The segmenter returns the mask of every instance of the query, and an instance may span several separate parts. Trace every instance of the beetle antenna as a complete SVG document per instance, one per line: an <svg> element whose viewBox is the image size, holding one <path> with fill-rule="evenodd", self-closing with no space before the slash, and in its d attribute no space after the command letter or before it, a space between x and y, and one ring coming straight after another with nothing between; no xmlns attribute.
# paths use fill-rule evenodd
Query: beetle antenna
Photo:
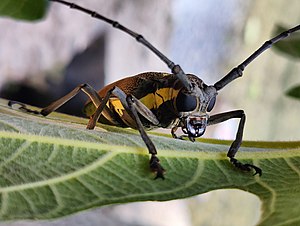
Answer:
<svg viewBox="0 0 300 226"><path fill-rule="evenodd" d="M299 30L300 30L300 25L295 26L295 27L285 31L281 33L275 37L267 41L244 61L241 64L234 68L226 75L220 80L214 84L214 87L218 90L219 90L226 86L226 85L239 77L241 77L246 66L248 66L251 62L277 42L286 38L291 34Z"/></svg>
<svg viewBox="0 0 300 226"><path fill-rule="evenodd" d="M76 4L61 0L50 0L48 1L56 2L69 6L70 8L75 9L90 15L91 17L96 18L110 24L115 28L119 29L124 32L136 39L136 41L142 44L150 50L162 60L171 70L188 90L188 91L192 91L192 86L186 75L180 66L180 65L176 64L168 58L156 48L141 35L130 29L120 24L119 22L115 21L103 16L96 12L85 8Z"/></svg>

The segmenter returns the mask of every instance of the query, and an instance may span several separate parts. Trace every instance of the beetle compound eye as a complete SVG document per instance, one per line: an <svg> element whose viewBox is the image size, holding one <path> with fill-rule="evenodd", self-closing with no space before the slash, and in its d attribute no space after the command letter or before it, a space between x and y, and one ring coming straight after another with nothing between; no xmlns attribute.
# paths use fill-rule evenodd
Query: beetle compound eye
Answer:
<svg viewBox="0 0 300 226"><path fill-rule="evenodd" d="M210 112L213 108L215 105L216 101L216 97L213 97L210 101L207 108L207 112Z"/></svg>
<svg viewBox="0 0 300 226"><path fill-rule="evenodd" d="M178 112L186 112L195 110L197 106L197 102L196 97L191 95L180 92L177 97L176 101L176 105Z"/></svg>

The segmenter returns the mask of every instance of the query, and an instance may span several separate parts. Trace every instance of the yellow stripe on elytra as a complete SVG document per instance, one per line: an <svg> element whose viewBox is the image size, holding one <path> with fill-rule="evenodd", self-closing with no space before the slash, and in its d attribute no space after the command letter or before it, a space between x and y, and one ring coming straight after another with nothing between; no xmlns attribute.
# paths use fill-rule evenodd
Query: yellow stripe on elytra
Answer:
<svg viewBox="0 0 300 226"><path fill-rule="evenodd" d="M179 90L176 90L172 88L160 88L162 89L158 89L155 93L150 93L140 99L141 102L150 109L156 109L165 102L174 98L178 94Z"/></svg>

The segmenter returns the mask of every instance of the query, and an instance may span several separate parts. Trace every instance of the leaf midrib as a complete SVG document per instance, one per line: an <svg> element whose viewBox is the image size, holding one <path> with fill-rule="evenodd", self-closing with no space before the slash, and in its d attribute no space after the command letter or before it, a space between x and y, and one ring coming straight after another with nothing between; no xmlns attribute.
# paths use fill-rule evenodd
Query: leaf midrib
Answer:
<svg viewBox="0 0 300 226"><path fill-rule="evenodd" d="M65 139L61 137L46 136L42 135L27 134L23 134L12 132L0 131L0 137L3 138L25 140L29 142L47 143L57 145L70 146L78 148L83 148L103 150L109 150L118 153L136 154L147 155L148 152L146 147L140 146L134 146L116 145L79 140ZM197 158L202 160L209 159L227 159L226 153L229 147L225 144L214 144L214 147L219 149L215 151L207 150L200 150L198 145L205 145L207 144L200 141L195 143L195 150L192 151L186 150L163 149L159 148L160 155L167 157ZM268 148L258 147L253 148L245 147L241 146L240 150L238 153L241 158L264 159L285 158L298 157L299 155L300 148L298 145L292 146L288 149L283 150L276 147L276 142L271 142L274 146L269 146ZM201 149L207 149L209 148L203 147ZM188 141L179 141L182 142L190 142ZM175 139L170 138L171 141Z"/></svg>

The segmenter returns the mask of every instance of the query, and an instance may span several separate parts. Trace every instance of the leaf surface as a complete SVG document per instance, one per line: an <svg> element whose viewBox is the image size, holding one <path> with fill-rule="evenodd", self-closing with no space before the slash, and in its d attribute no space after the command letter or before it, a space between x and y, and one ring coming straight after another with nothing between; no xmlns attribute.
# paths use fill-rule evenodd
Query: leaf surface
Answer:
<svg viewBox="0 0 300 226"><path fill-rule="evenodd" d="M213 190L227 188L236 188L256 194L262 201L262 217L259 225L300 225L299 211L300 207L300 142L244 142L243 146L237 155L238 159L244 162L252 163L262 168L264 174L260 177L236 170L229 162L226 155L230 142L225 141L201 139L195 143L173 139L153 133L149 135L156 145L161 162L167 171L165 180L153 180L154 176L149 170L147 149L136 131L129 129L122 129L106 126L97 127L94 131L85 130L85 124L87 120L54 113L51 117L47 118L27 114L8 108L4 101L0 108L0 174L0 187L1 201L0 216L1 220L16 219L46 219L60 217L82 210L109 204L151 200L163 201L184 198L204 193Z"/></svg>

